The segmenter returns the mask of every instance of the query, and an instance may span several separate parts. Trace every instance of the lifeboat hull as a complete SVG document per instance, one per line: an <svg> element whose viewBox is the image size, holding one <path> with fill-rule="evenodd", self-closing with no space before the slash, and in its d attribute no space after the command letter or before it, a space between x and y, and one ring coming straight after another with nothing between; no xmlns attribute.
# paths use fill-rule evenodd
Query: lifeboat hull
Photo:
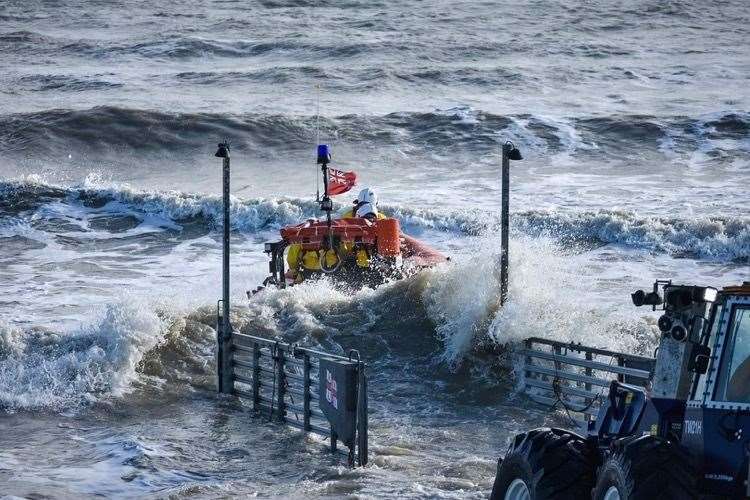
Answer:
<svg viewBox="0 0 750 500"><path fill-rule="evenodd" d="M328 277L335 283L349 288L374 287L390 280L403 278L425 268L447 262L449 258L422 242L401 232L398 221L394 219L384 219L373 221L361 218L335 219L329 227L326 221L311 220L298 225L281 228L281 241L266 244L266 251L271 257L269 269L272 275L264 282L264 286L273 284L281 288L299 283L299 277L293 272L285 270L285 250L291 245L297 245L306 251L322 250L330 246L329 241L334 241L334 248L338 248L342 244L347 244L356 249L365 249L371 257L371 264L367 267L358 267L352 257L342 260L342 266L337 266L335 271L324 272L320 270L299 270L303 281ZM255 293L264 287L260 287Z"/></svg>

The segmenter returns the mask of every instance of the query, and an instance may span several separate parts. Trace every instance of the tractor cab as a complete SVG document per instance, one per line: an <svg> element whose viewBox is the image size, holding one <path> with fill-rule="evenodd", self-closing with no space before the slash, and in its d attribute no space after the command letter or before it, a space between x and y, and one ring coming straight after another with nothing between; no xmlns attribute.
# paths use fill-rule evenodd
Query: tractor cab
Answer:
<svg viewBox="0 0 750 500"><path fill-rule="evenodd" d="M706 369L696 374L691 394L686 406L681 436L681 443L695 459L699 475L699 489L715 494L735 497L750 496L748 477L750 450L750 283L746 282L742 286L726 287L718 295L717 301L713 305L704 331L702 345L710 353Z"/></svg>

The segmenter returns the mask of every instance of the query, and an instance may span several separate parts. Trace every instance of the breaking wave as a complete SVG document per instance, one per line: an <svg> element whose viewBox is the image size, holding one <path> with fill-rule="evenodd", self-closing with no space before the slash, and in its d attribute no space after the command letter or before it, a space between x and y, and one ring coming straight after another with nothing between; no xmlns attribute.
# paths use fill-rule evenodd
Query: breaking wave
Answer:
<svg viewBox="0 0 750 500"><path fill-rule="evenodd" d="M687 218L665 217L640 217L632 212L600 210L595 212L527 212L516 220L517 227L525 233L533 235L545 235L568 241L611 243L646 249L657 252L664 252L680 257L695 257L725 261L746 262L750 257L750 217L693 217Z"/></svg>
<svg viewBox="0 0 750 500"><path fill-rule="evenodd" d="M140 388L156 387L164 395L166 383L183 385L174 386L174 392L184 390L185 386L209 387L214 370L212 359L214 330L205 324L213 320L211 316L197 311L190 315L177 315L155 310L152 305L128 298L106 307L93 322L73 331L56 331L40 328L24 330L0 322L0 409L7 411L45 409L56 411L73 410L96 403L106 403Z"/></svg>
<svg viewBox="0 0 750 500"><path fill-rule="evenodd" d="M528 235L550 237L568 246L616 244L684 257L744 263L750 259L750 217L737 216L693 217L688 218L640 216L633 212L608 210L586 211L550 211L521 211L513 215L514 229ZM106 207L113 202L112 215L119 215L124 210L137 217L158 216L171 228L191 220L204 225L208 231L221 225L221 200L220 196L168 191L145 191L122 186L102 186L96 181L87 181L78 187L61 187L31 180L0 182L0 211L16 215L25 210L33 210L53 200L89 207ZM318 206L312 200L263 198L247 199L232 198L231 221L233 229L248 233L272 229L319 216ZM443 211L384 205L382 210L400 219L405 231L437 230L479 236L496 231L499 225L499 215L477 210Z"/></svg>
<svg viewBox="0 0 750 500"><path fill-rule="evenodd" d="M312 346L339 353L356 347L370 363L406 364L428 376L446 376L464 365L484 366L489 352L494 363L500 350L532 335L637 353L648 353L653 348L656 329L632 308L604 304L581 277L581 262L556 240L543 236L518 235L511 243L524 251L511 252L510 298L503 307L499 307L498 251L495 233L476 238L471 254L459 254L453 261L405 280L355 292L338 290L325 283L310 283L284 290L269 289L233 311L232 323L238 331ZM49 409L55 411L74 410L96 404L109 404L125 396L128 404L168 397L213 387L214 307L207 306L187 309L128 298L106 307L93 322L68 333L0 325L0 407L6 411Z"/></svg>
<svg viewBox="0 0 750 500"><path fill-rule="evenodd" d="M644 352L653 346L656 331L631 311L627 312L592 299L590 283L585 285L580 278L580 266L555 242L546 238L532 238L525 236L512 241L514 248L523 248L522 252L511 252L511 266L513 270L509 285L508 301L501 307L500 302L499 263L498 247L488 239L481 240L472 258L459 258L451 264L426 271L426 283L422 294L426 309L434 322L437 336L444 344L440 358L452 366L460 364L470 352L488 350L496 353L496 348L519 342L528 337L543 337L566 342L577 342L631 352Z"/></svg>
<svg viewBox="0 0 750 500"><path fill-rule="evenodd" d="M638 115L559 119L524 114L503 116L461 106L455 108L425 112L396 112L384 115L346 115L320 119L323 137L334 136L352 143L374 145L394 145L426 153L450 151L495 152L505 139L510 138L522 145L554 152L596 149L606 154L620 154L633 144L658 151L673 143L679 152L709 142L707 148L719 150L727 146L721 141L730 140L741 149L750 149L750 114L743 112L728 112L699 117L677 117L666 118ZM265 147L284 151L307 148L315 136L315 116L259 114L175 113L104 106L81 110L56 110L0 116L0 150L8 152L20 151L51 152L75 150L80 152L127 151L150 154L156 151L177 152L192 152L205 149L206 137L229 138L237 149L262 152ZM97 75L91 82L60 75L50 75L34 83L40 91L47 87L116 86L118 82L109 82L106 75ZM182 73L180 78L191 80L212 79L212 75L197 73Z"/></svg>
<svg viewBox="0 0 750 500"><path fill-rule="evenodd" d="M314 282L283 290L270 289L252 298L241 330L257 335L282 338L286 341L321 346L327 350L344 354L346 348L356 347L368 362L407 364L414 370L424 370L433 377L440 373L452 373L465 364L495 364L497 353L525 338L534 336L577 342L633 352L650 353L657 337L656 327L643 319L627 302L627 293L613 305L594 299L591 284L582 282L579 264L552 239L523 236L512 241L515 248L523 248L523 252L513 252L509 299L502 308L499 303L498 250L493 237L478 238L471 255L459 255L451 262L422 272L408 279L386 284L375 290L365 289L355 292L338 290L323 282Z"/></svg>

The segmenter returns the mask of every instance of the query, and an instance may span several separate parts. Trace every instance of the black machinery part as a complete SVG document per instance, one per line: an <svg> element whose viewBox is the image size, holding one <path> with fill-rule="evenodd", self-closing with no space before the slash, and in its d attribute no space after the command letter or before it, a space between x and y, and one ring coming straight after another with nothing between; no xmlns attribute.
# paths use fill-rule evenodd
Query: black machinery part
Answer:
<svg viewBox="0 0 750 500"><path fill-rule="evenodd" d="M583 437L562 429L539 428L516 436L505 458L500 461L491 496L491 500L503 500L509 487L518 479L524 482L528 490L531 500L553 499L566 500L589 498L594 481L595 453Z"/></svg>
<svg viewBox="0 0 750 500"><path fill-rule="evenodd" d="M614 380L611 381L607 399L601 405L595 425L595 434L599 440L620 438L632 435L637 429L647 403L646 393L643 388Z"/></svg>
<svg viewBox="0 0 750 500"><path fill-rule="evenodd" d="M622 500L687 500L696 498L696 486L697 474L686 451L676 443L658 437L648 436L632 436L615 441L606 453L602 463L597 472L597 481L591 499L602 500L606 498L618 498ZM612 494L613 489L617 490L617 496Z"/></svg>

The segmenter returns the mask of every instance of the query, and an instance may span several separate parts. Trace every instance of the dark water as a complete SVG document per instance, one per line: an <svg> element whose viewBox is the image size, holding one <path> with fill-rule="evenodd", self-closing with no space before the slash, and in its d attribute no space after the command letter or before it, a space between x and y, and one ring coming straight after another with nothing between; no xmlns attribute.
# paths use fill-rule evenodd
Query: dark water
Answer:
<svg viewBox="0 0 750 500"><path fill-rule="evenodd" d="M65 1L8 1L0 5L0 448L0 494L27 497L217 498L226 496L486 498L498 459L517 430L560 420L515 394L509 359L492 353L527 336L538 335L647 354L653 346L653 320L628 305L628 293L658 278L719 286L750 279L750 81L750 9L746 2L503 2ZM214 392L213 305L219 294L220 230L219 166L212 153L222 138L233 143L233 319L241 331L341 352L356 347L370 365L371 466L351 470L316 440L278 426ZM375 290L344 293L321 282L244 299L266 274L262 244L285 225L316 215L313 146L318 138L331 144L336 166L358 171L361 184L378 189L384 211L399 218L404 229L452 256L451 264ZM499 149L507 139L520 146L525 160L513 164L510 302L500 310L494 264L498 259Z"/></svg>

